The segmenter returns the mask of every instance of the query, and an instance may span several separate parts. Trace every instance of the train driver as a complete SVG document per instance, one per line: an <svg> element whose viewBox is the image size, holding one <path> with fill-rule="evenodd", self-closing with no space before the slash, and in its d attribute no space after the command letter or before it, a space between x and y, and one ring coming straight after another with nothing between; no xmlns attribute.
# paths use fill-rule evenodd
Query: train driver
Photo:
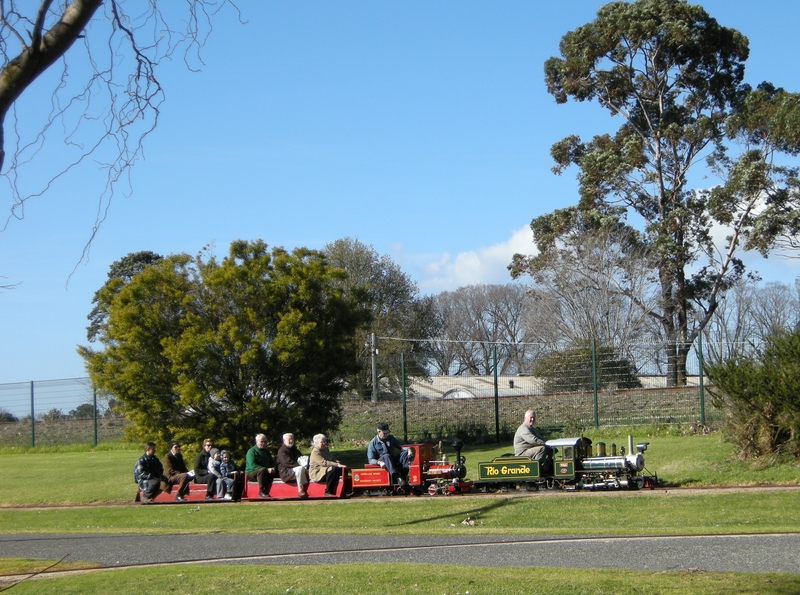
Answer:
<svg viewBox="0 0 800 595"><path fill-rule="evenodd" d="M398 439L391 434L387 423L382 422L377 425L377 434L368 445L367 456L369 464L377 464L388 471L393 482L401 485L405 483L405 477L408 473L410 463L408 449L404 449Z"/></svg>
<svg viewBox="0 0 800 595"><path fill-rule="evenodd" d="M524 415L523 423L520 425L515 434L513 443L515 456L525 456L539 462L541 471L543 473L550 470L552 463L552 451L547 445L539 430L534 427L536 420L536 412L532 409L527 409Z"/></svg>

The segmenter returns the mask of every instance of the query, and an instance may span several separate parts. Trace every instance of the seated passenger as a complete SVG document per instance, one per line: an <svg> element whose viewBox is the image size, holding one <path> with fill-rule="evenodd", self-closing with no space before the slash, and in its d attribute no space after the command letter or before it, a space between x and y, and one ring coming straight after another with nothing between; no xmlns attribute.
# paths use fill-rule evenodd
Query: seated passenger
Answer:
<svg viewBox="0 0 800 595"><path fill-rule="evenodd" d="M540 432L534 426L536 419L536 414L534 410L528 408L524 415L523 423L519 427L516 432L514 438L514 452L515 456L526 456L536 461L540 461L540 468L542 473L549 472L552 466L552 450L548 447Z"/></svg>
<svg viewBox="0 0 800 595"><path fill-rule="evenodd" d="M195 457L193 470L195 474L194 481L199 484L206 484L206 499L211 499L216 485L216 477L208 473L208 466L209 454L213 446L213 440L207 437L203 442L203 447L199 454Z"/></svg>
<svg viewBox="0 0 800 595"><path fill-rule="evenodd" d="M221 479L224 493L223 498L226 500L240 499L240 490L237 490L237 484L241 484L240 479L241 472L237 469L236 465L230 456L230 454L226 449L220 452L221 459L220 468Z"/></svg>
<svg viewBox="0 0 800 595"><path fill-rule="evenodd" d="M272 457L266 446L266 436L263 434L258 434L255 439L255 445L248 450L246 457L246 466L245 470L248 481L258 482L259 490L258 498L268 498L270 489L275 476L275 470Z"/></svg>
<svg viewBox="0 0 800 595"><path fill-rule="evenodd" d="M312 449L309 462L309 477L311 481L317 482L325 480L326 484L325 496L336 496L337 485L342 471L346 466L333 458L327 446L327 440L325 434L318 434L313 437L312 444Z"/></svg>
<svg viewBox="0 0 800 595"><path fill-rule="evenodd" d="M144 453L138 460L134 468L134 477L137 484L143 492L141 503L149 503L152 499L156 497L160 490L160 484L163 482L168 482L168 478L163 474L163 468L162 464L155 455L155 444L152 442L146 442Z"/></svg>
<svg viewBox="0 0 800 595"><path fill-rule="evenodd" d="M377 425L377 434L368 445L367 456L369 464L377 464L386 469L389 473L393 483L404 485L410 464L408 449L404 449L398 439L391 434L387 423L382 422Z"/></svg>
<svg viewBox="0 0 800 595"><path fill-rule="evenodd" d="M190 483L194 474L188 471L180 450L180 445L176 440L170 443L170 449L165 456L163 463L163 470L168 479L167 485L168 491L172 485L179 485L175 501L184 501L189 488Z"/></svg>
<svg viewBox="0 0 800 595"><path fill-rule="evenodd" d="M308 473L306 467L299 464L298 459L303 455L295 445L293 434L287 433L283 435L283 443L277 453L277 467L281 480L285 483L296 483L297 485L299 498L308 498L306 487L308 483Z"/></svg>
<svg viewBox="0 0 800 595"><path fill-rule="evenodd" d="M209 456L207 469L210 476L214 477L214 484L216 488L216 493L217 499L222 499L224 495L224 484L222 481L222 476L220 471L221 461L220 451L216 448L212 448L209 452ZM206 500L210 500L212 499L207 493Z"/></svg>

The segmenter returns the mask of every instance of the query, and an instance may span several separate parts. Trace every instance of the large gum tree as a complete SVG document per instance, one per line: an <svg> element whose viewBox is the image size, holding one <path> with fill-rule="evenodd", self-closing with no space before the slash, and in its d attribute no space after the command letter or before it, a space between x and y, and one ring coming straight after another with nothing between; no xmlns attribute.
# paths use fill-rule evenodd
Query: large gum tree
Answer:
<svg viewBox="0 0 800 595"><path fill-rule="evenodd" d="M579 205L537 217L531 224L539 253L533 256L516 255L510 267L513 276L538 272L553 252L564 248L564 238L585 227L585 221L599 221L605 230L620 226L637 226L652 266L657 295L656 306L646 312L660 325L667 348L668 382L673 385L685 384L685 359L694 340L711 318L723 293L745 272L738 254L742 249L757 249L766 255L778 244L792 245L798 226L798 171L775 158L781 155L797 155L800 127L798 96L763 83L756 91L743 83L749 41L738 31L722 26L701 7L678 0L641 0L633 2L614 2L601 7L595 20L562 36L560 54L545 63L545 81L556 102L595 101L621 122L616 133L597 135L585 142L575 134L555 143L551 150L557 174L574 165L578 168ZM691 180L701 180L703 172L719 175L719 184L703 180L704 187L692 188ZM724 241L715 240L715 229L727 230ZM627 290L623 283L618 290L624 295Z"/></svg>

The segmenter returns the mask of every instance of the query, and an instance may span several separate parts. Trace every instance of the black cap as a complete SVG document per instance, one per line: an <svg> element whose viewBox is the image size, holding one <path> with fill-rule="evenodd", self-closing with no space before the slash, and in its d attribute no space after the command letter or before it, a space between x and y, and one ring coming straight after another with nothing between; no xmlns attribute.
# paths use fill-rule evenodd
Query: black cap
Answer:
<svg viewBox="0 0 800 595"><path fill-rule="evenodd" d="M177 441L171 441L169 447L170 451L175 445L180 446L180 443Z"/></svg>
<svg viewBox="0 0 800 595"><path fill-rule="evenodd" d="M389 425L385 422L381 422L377 424L377 429L381 431L388 432L389 432Z"/></svg>

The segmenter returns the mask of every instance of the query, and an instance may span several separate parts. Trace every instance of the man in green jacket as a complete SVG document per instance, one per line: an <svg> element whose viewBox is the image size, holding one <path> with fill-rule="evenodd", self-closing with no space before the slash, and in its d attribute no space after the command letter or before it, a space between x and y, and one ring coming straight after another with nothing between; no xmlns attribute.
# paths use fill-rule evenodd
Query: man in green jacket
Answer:
<svg viewBox="0 0 800 595"><path fill-rule="evenodd" d="M259 498L267 498L275 475L275 470L272 456L266 447L266 436L263 434L258 434L255 438L255 445L246 453L246 473L248 481L257 481L259 486Z"/></svg>

